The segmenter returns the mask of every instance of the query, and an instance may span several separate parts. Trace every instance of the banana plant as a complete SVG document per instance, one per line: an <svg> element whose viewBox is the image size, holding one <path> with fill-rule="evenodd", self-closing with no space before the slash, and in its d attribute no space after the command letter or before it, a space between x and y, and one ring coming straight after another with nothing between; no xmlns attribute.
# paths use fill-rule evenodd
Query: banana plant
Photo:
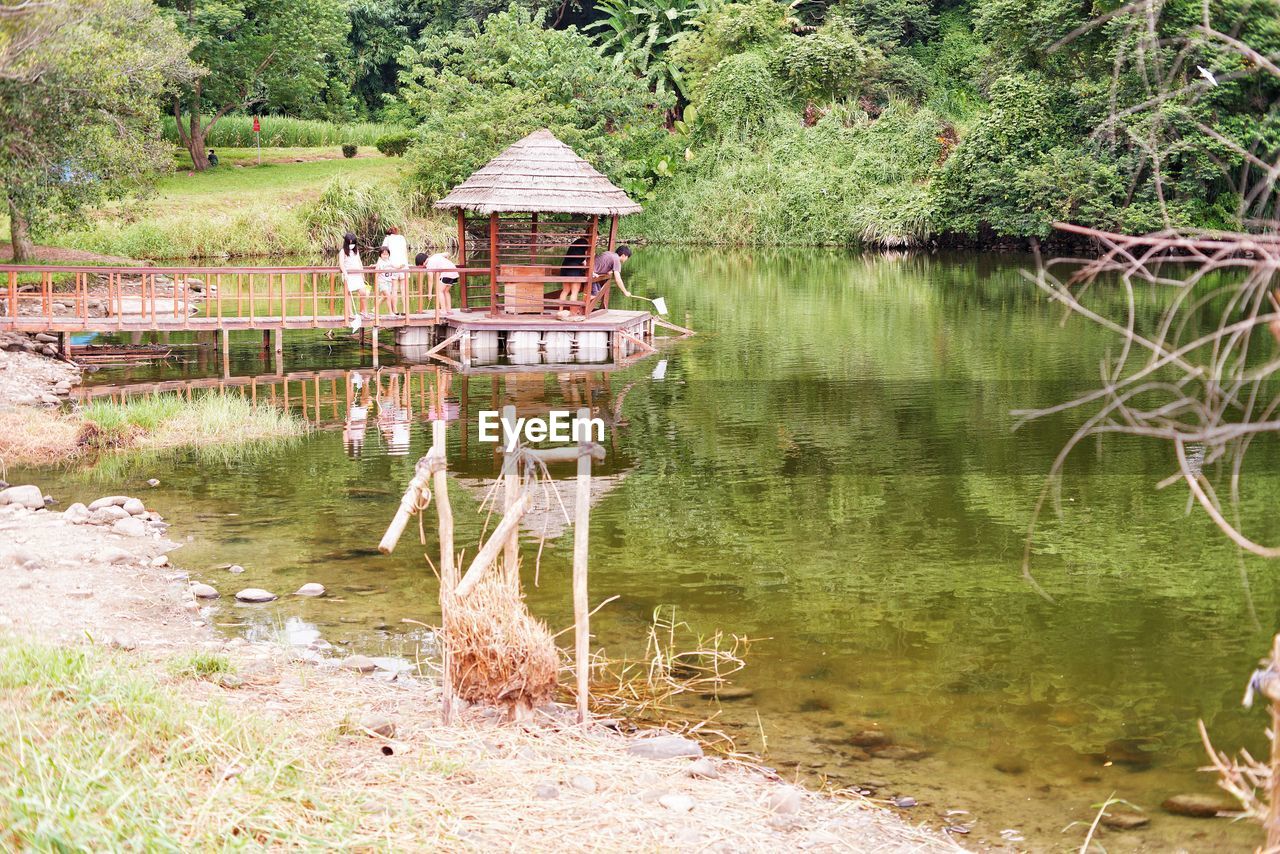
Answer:
<svg viewBox="0 0 1280 854"><path fill-rule="evenodd" d="M678 67L666 58L667 49L707 10L719 4L722 0L596 0L595 9L605 16L589 25L585 29L598 31L598 45L602 53L613 56L617 65L629 67L644 78L658 95L674 94L682 101L686 100L683 84Z"/></svg>

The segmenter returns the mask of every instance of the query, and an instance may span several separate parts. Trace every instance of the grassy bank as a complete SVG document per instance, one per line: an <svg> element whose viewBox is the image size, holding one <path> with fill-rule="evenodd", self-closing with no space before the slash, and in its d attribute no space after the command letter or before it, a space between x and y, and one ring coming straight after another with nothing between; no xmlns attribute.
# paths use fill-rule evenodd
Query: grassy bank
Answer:
<svg viewBox="0 0 1280 854"><path fill-rule="evenodd" d="M214 704L196 703L135 665L98 650L77 650L10 641L0 643L0 829L0 845L10 850L105 850L121 846L152 851L226 847L231 840L258 846L315 846L359 839L359 806L326 793L324 769L303 754L299 737L290 728ZM175 679L198 679L230 670L225 658L190 655L174 662Z"/></svg>
<svg viewBox="0 0 1280 854"><path fill-rule="evenodd" d="M159 181L151 196L110 205L91 214L86 228L57 235L51 242L59 246L116 256L155 260L212 259L317 255L324 247L306 226L309 219L326 211L316 209L332 186L349 187L384 197L390 209L405 212L406 221L399 224L423 240L445 240L454 228L439 218L409 216L410 205L400 186L400 160L376 155L345 159L332 148L288 149L289 155L276 162L264 151L264 165L256 166L256 150L219 149L222 166L203 172L180 171Z"/></svg>
<svg viewBox="0 0 1280 854"><path fill-rule="evenodd" d="M306 432L306 426L298 418L272 407L255 405L239 396L208 394L188 400L174 393L132 399L124 403L97 400L74 414L24 407L0 411L0 462L7 466L52 465L92 458L109 451L156 452L193 448L209 454L212 461L234 459L238 454L252 453L263 446L288 441Z"/></svg>

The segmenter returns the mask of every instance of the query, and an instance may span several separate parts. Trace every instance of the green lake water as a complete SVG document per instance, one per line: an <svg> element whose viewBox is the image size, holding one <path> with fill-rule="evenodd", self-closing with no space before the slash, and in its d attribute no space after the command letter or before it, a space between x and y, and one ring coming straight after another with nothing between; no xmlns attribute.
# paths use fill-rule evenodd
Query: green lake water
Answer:
<svg viewBox="0 0 1280 854"><path fill-rule="evenodd" d="M1080 416L1050 419L1013 431L1012 409L1056 403L1092 387L1112 340L1079 320L1068 322L1017 273L1030 259L974 255L866 255L813 251L762 253L646 249L626 266L632 289L666 296L674 319L700 333L619 372L453 377L451 394L465 410L450 426L450 466L470 483L498 473L493 447L476 442L476 412L513 400L524 414L591 401L609 417L608 459L599 471L615 480L590 518L592 599L619 596L593 619L598 643L613 652L639 652L654 609L669 605L697 633L721 630L757 638L738 684L755 692L719 710L724 727L786 776L873 787L877 797L914 796L908 820L973 825L962 843L1053 850L1077 849L1099 803L1112 793L1150 812L1149 828L1099 837L1109 850L1248 850L1258 840L1251 826L1170 816L1158 806L1168 795L1213 791L1195 725L1202 717L1221 747L1261 749L1264 714L1239 706L1246 679L1280 623L1280 565L1241 557L1199 512L1187 513L1186 488L1154 489L1176 466L1168 447L1122 436L1081 445L1067 465L1058 516L1047 512L1035 537L1033 572L1053 602L1039 596L1019 575L1027 525L1045 474ZM313 628L339 648L414 658L430 635L405 619L435 621L436 585L412 531L392 558L374 550L431 432L420 395L429 374L393 380L370 369L368 353L298 332L287 339L286 370L357 369L320 381L323 427L289 448L226 466L191 456L106 463L89 473L28 473L64 503L163 484L142 496L189 541L173 560L226 593L253 585L284 593L312 580L328 587L328 597L243 608L223 598L211 616L228 633ZM528 572L530 608L557 631L570 623L571 533L547 542L537 588ZM1241 513L1245 530L1261 541L1276 540L1274 447L1263 442L1253 451ZM90 385L217 375L219 360L205 353L167 365L100 370ZM928 754L916 759L862 758L848 738L871 727ZM480 528L476 486L458 482L453 491L459 543L473 553ZM233 374L270 373L253 338L235 351ZM348 396L371 407L363 436L345 430ZM1154 317L1158 298L1144 294L1139 312ZM690 714L712 715L718 706L696 700ZM231 562L247 568L240 576L215 567Z"/></svg>

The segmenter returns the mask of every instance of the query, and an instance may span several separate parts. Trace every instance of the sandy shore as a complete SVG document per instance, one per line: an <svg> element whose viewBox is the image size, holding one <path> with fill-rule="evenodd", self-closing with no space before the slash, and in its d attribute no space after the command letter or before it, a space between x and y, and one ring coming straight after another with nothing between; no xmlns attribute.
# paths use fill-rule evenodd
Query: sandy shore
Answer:
<svg viewBox="0 0 1280 854"><path fill-rule="evenodd" d="M0 636L59 645L104 647L164 679L174 658L200 651L227 657L234 667L235 679L181 681L179 690L195 704L219 704L239 714L263 716L288 731L294 749L322 758L328 785L358 791L372 800L361 829L389 842L470 850L558 850L840 851L956 849L945 837L917 828L855 796L813 793L790 785L747 763L712 757L650 758L644 746L601 725L578 727L564 708L550 707L532 724L506 725L484 708L470 708L450 727L441 726L438 691L431 678L354 673L340 659L322 658L280 645L218 636L181 563L181 545L168 537L164 523L145 514L121 521L72 522L85 514L0 506L0 575L8 595L0 597ZM227 603L235 584L227 583L220 608L254 607Z"/></svg>

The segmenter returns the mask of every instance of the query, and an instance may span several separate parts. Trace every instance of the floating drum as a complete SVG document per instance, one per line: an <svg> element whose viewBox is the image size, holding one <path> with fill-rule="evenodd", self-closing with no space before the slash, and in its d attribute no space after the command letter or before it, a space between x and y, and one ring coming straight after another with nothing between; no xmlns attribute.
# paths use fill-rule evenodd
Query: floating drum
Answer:
<svg viewBox="0 0 1280 854"><path fill-rule="evenodd" d="M472 332L472 346L474 351L496 352L499 346L498 331L491 331L481 330Z"/></svg>
<svg viewBox="0 0 1280 854"><path fill-rule="evenodd" d="M538 351L541 341L541 333L536 331L513 331L508 333L507 353Z"/></svg>
<svg viewBox="0 0 1280 854"><path fill-rule="evenodd" d="M604 351L608 351L608 333L601 331L583 331L578 333L578 347L580 351L593 351L597 350Z"/></svg>
<svg viewBox="0 0 1280 854"><path fill-rule="evenodd" d="M544 340L548 361L554 361L561 362L568 361L573 347L575 333L567 332L556 332L552 331L545 333Z"/></svg>

